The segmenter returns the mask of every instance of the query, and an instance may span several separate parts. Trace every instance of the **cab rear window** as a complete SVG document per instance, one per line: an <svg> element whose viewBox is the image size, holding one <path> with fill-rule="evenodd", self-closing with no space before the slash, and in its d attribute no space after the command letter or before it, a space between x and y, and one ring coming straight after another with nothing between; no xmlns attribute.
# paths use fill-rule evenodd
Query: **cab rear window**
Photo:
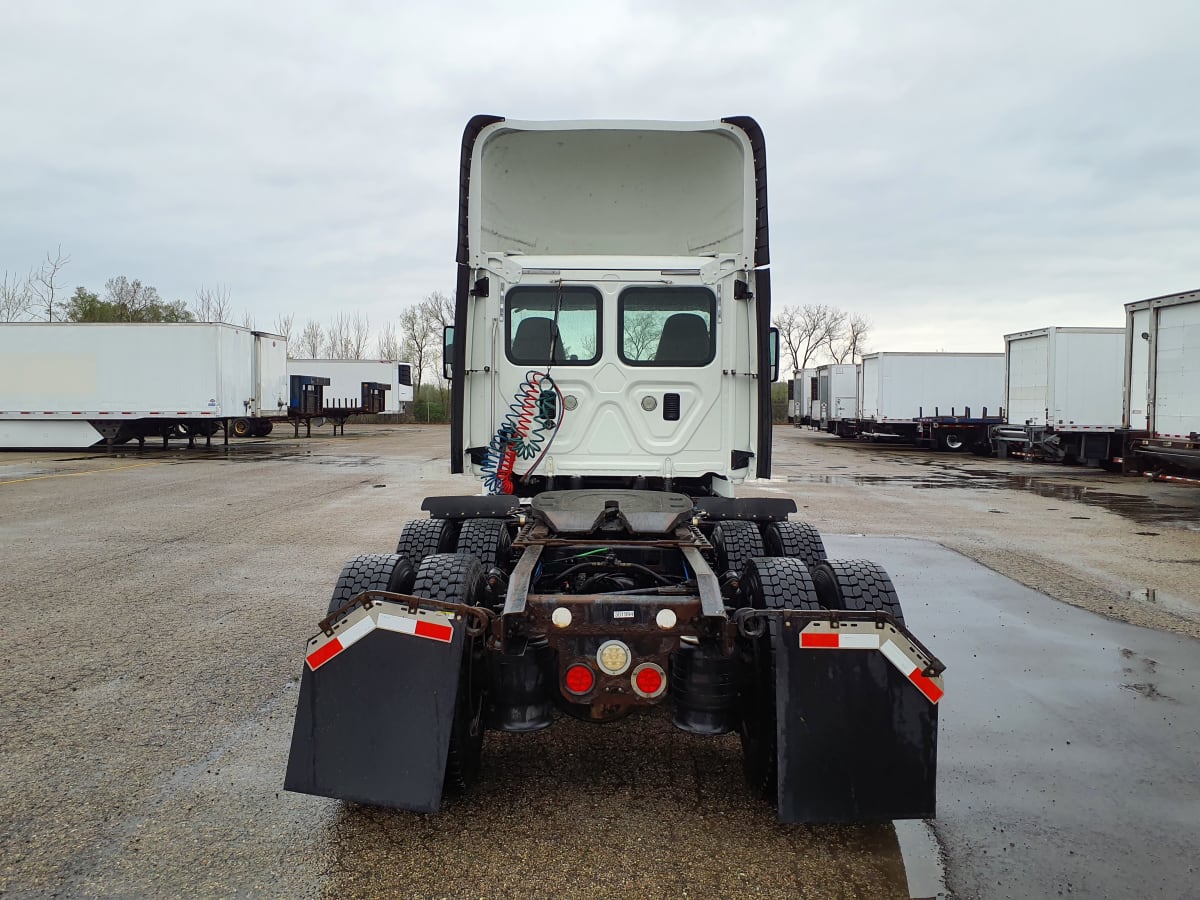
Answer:
<svg viewBox="0 0 1200 900"><path fill-rule="evenodd" d="M549 286L514 287L508 294L506 300L506 355L510 362L521 365L589 365L600 358L600 321L601 297L598 290L585 286Z"/></svg>
<svg viewBox="0 0 1200 900"><path fill-rule="evenodd" d="M619 298L619 340L620 358L628 365L682 367L707 365L715 359L715 296L710 290L700 287L632 287L622 292Z"/></svg>

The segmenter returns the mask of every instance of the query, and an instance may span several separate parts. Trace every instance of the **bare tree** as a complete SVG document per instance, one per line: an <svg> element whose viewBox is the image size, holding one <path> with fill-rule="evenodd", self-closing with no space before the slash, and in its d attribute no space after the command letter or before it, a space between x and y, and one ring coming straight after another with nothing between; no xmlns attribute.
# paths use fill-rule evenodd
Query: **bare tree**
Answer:
<svg viewBox="0 0 1200 900"><path fill-rule="evenodd" d="M662 329L662 322L651 312L638 312L627 316L623 333L623 350L626 357L633 360L648 360L657 347ZM589 349L584 347L585 353ZM594 354L594 345L591 349Z"/></svg>
<svg viewBox="0 0 1200 900"><path fill-rule="evenodd" d="M401 342L396 329L395 323L389 322L382 327L377 338L377 354L380 359L392 361L399 360L402 353Z"/></svg>
<svg viewBox="0 0 1200 900"><path fill-rule="evenodd" d="M434 291L424 297L420 304L425 315L440 328L444 328L454 324L455 311L453 298L440 291Z"/></svg>
<svg viewBox="0 0 1200 900"><path fill-rule="evenodd" d="M321 325L314 320L310 320L305 325L300 334L296 353L297 357L314 359L319 357L325 344L325 336Z"/></svg>
<svg viewBox="0 0 1200 900"><path fill-rule="evenodd" d="M368 318L360 313L339 312L330 322L325 331L324 353L327 358L336 359L361 359L365 355L369 342L370 331Z"/></svg>
<svg viewBox="0 0 1200 900"><path fill-rule="evenodd" d="M274 332L284 337L288 343L289 349L288 353L289 357L293 356L291 349L292 335L294 319L294 314L279 314L276 318Z"/></svg>
<svg viewBox="0 0 1200 900"><path fill-rule="evenodd" d="M775 326L779 331L786 353L791 357L793 372L797 373L813 362L822 347L827 347L840 331L846 321L846 314L837 308L822 304L807 304L800 307L790 305L785 307L775 316Z"/></svg>
<svg viewBox="0 0 1200 900"><path fill-rule="evenodd" d="M203 322L228 322L232 314L229 288L218 283L213 289L203 286L196 291L195 312L196 320Z"/></svg>
<svg viewBox="0 0 1200 900"><path fill-rule="evenodd" d="M6 270L0 280L0 322L12 322L26 320L31 316L35 300L31 277L21 278L14 273L10 273Z"/></svg>
<svg viewBox="0 0 1200 900"><path fill-rule="evenodd" d="M835 363L852 363L863 354L867 345L868 336L872 326L868 318L860 314L855 314L849 318L839 332L827 341L827 348Z"/></svg>
<svg viewBox="0 0 1200 900"><path fill-rule="evenodd" d="M454 302L451 297L440 291L433 291L420 302L420 310L426 320L430 333L428 339L430 345L428 349L429 367L433 375L441 401L445 402L447 385L444 377L443 356L443 343L442 338L445 328L453 325L455 316Z"/></svg>
<svg viewBox="0 0 1200 900"><path fill-rule="evenodd" d="M369 319L365 313L355 312L349 317L346 335L346 359L362 359L366 356L369 345L370 333Z"/></svg>
<svg viewBox="0 0 1200 900"><path fill-rule="evenodd" d="M46 321L54 321L54 314L57 303L58 277L61 271L70 261L70 256L63 256L60 245L56 250L53 258L48 251L45 260L41 265L32 275L30 280L37 307L45 311Z"/></svg>
<svg viewBox="0 0 1200 900"><path fill-rule="evenodd" d="M324 357L332 359L347 359L346 353L347 343L347 333L349 329L348 315L340 311L330 322L325 331Z"/></svg>
<svg viewBox="0 0 1200 900"><path fill-rule="evenodd" d="M108 279L105 283L105 295L104 300L117 308L120 321L140 321L145 318L147 310L163 307L165 304L155 287L143 284L139 279L130 280L124 275Z"/></svg>
<svg viewBox="0 0 1200 900"><path fill-rule="evenodd" d="M241 326L249 330L255 330L255 319L252 313L248 310L243 312L241 323Z"/></svg>
<svg viewBox="0 0 1200 900"><path fill-rule="evenodd" d="M411 363L414 370L414 397L418 399L426 368L433 362L437 348L435 344L440 345L440 334L436 333L437 326L434 319L422 308L422 304L415 304L404 309L399 316L399 323L402 334L402 357Z"/></svg>

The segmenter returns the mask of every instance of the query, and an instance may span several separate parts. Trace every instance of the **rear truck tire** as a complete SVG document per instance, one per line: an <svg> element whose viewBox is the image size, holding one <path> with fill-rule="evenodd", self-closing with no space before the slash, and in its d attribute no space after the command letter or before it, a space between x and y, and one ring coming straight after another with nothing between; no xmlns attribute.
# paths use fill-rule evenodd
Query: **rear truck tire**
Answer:
<svg viewBox="0 0 1200 900"><path fill-rule="evenodd" d="M498 519L471 519L463 522L458 533L456 549L459 554L471 555L480 560L486 570L496 567L506 570L509 561L512 537L506 520Z"/></svg>
<svg viewBox="0 0 1200 900"><path fill-rule="evenodd" d="M428 556L435 554L453 553L458 535L458 523L449 519L420 519L409 521L404 525L396 549L396 553L408 556L417 566Z"/></svg>
<svg viewBox="0 0 1200 900"><path fill-rule="evenodd" d="M776 701L775 644L779 624L772 621L767 631L743 649L744 677L742 681L742 715L739 728L746 776L751 788L775 805L777 801L778 754ZM760 609L790 609L812 611L822 609L808 567L799 559L788 557L752 558L743 569L739 589L739 606Z"/></svg>
<svg viewBox="0 0 1200 900"><path fill-rule="evenodd" d="M231 423L231 432L233 436L241 438L251 436L253 431L253 427L249 419L245 418L234 418Z"/></svg>
<svg viewBox="0 0 1200 900"><path fill-rule="evenodd" d="M902 627L905 623L901 605L892 581L884 569L876 563L865 560L825 560L813 568L812 577L821 606L830 609L889 613Z"/></svg>
<svg viewBox="0 0 1200 900"><path fill-rule="evenodd" d="M717 524L712 533L711 542L716 550L716 573L718 577L724 576L726 572L732 571L740 573L746 564L753 558L766 556L762 535L755 523L741 520L724 520Z"/></svg>
<svg viewBox="0 0 1200 900"><path fill-rule="evenodd" d="M417 571L408 557L395 554L363 554L350 559L343 568L334 589L326 615L332 614L351 599L365 591L376 590L407 594L411 591Z"/></svg>
<svg viewBox="0 0 1200 900"><path fill-rule="evenodd" d="M764 523L761 529L766 555L772 557L790 557L800 559L811 569L827 558L823 542L817 529L809 523L783 521Z"/></svg>
<svg viewBox="0 0 1200 900"><path fill-rule="evenodd" d="M255 420L253 431L253 436L258 437L267 437L273 430L273 423L268 420Z"/></svg>
<svg viewBox="0 0 1200 900"><path fill-rule="evenodd" d="M484 714L486 707L486 652L482 638L466 637L464 649L443 785L443 795L462 794L475 782L480 766L484 733ZM484 569L477 557L461 554L434 554L425 558L418 568L412 592L415 596L475 606L484 600Z"/></svg>

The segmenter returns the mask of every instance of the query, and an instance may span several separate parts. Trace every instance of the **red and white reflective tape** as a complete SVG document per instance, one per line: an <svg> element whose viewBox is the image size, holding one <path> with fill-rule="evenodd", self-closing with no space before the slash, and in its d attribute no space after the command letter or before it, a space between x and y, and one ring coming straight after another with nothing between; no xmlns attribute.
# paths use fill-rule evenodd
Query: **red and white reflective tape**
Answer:
<svg viewBox="0 0 1200 900"><path fill-rule="evenodd" d="M878 650L931 702L936 704L944 694L941 676L928 676L923 673L929 662L919 650L899 632L890 625L878 630L874 623L843 622L835 629L831 622L815 621L807 624L801 632L799 640L802 649Z"/></svg>
<svg viewBox="0 0 1200 900"><path fill-rule="evenodd" d="M320 634L309 640L306 655L306 663L313 672L376 629L414 636L443 643L450 643L453 637L452 615L418 608L415 614L402 605L385 601L375 601L369 610L358 607L334 625L332 635Z"/></svg>
<svg viewBox="0 0 1200 900"><path fill-rule="evenodd" d="M1153 481L1160 481L1196 485L1200 485L1200 479L1191 478L1182 476L1168 475L1150 472L1146 472L1142 475Z"/></svg>

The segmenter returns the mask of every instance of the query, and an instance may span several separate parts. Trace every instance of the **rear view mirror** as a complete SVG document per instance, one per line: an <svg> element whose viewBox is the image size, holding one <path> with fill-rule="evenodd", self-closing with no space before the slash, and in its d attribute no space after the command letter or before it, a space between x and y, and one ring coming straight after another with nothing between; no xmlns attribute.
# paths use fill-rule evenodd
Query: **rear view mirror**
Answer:
<svg viewBox="0 0 1200 900"><path fill-rule="evenodd" d="M772 327L769 331L769 351L770 381L774 382L778 380L779 372L779 351L780 343L779 330Z"/></svg>
<svg viewBox="0 0 1200 900"><path fill-rule="evenodd" d="M454 338L455 326L445 326L443 332L443 348L442 352L443 368L443 377L447 380L452 380L453 376L453 356Z"/></svg>

